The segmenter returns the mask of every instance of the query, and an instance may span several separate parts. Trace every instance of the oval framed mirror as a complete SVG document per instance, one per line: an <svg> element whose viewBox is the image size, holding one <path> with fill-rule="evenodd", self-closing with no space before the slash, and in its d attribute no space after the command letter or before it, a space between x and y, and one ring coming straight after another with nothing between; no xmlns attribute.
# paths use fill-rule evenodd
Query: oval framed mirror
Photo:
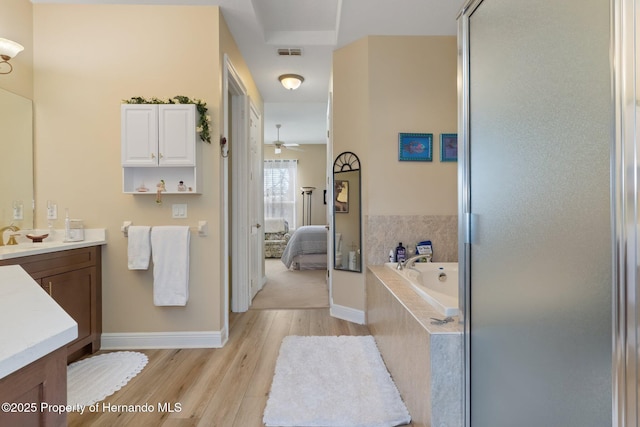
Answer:
<svg viewBox="0 0 640 427"><path fill-rule="evenodd" d="M352 152L344 152L336 157L333 166L333 243L334 269L339 270L357 272L362 272L361 235L361 168L358 156Z"/></svg>

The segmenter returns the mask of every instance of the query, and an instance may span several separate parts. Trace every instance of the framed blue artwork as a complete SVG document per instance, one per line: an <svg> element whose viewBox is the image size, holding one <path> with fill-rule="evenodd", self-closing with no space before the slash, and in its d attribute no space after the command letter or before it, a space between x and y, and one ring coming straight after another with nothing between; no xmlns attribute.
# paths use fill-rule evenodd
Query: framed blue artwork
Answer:
<svg viewBox="0 0 640 427"><path fill-rule="evenodd" d="M441 162L457 162L458 153L458 147L457 134L440 134L440 158Z"/></svg>
<svg viewBox="0 0 640 427"><path fill-rule="evenodd" d="M419 133L399 133L399 161L432 161L433 143L433 134Z"/></svg>

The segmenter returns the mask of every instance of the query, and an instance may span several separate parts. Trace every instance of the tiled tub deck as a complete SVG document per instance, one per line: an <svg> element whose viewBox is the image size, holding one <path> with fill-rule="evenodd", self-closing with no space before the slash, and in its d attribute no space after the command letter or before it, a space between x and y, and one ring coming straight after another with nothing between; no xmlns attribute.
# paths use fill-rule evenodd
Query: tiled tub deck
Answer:
<svg viewBox="0 0 640 427"><path fill-rule="evenodd" d="M433 427L462 427L462 412L463 386L462 337L462 327L456 316L454 322L443 325L431 325L431 317L442 318L444 317L419 296L401 277L384 265L373 265L368 267L366 280L367 324L376 341L385 362L403 398L412 417L412 426Z"/></svg>

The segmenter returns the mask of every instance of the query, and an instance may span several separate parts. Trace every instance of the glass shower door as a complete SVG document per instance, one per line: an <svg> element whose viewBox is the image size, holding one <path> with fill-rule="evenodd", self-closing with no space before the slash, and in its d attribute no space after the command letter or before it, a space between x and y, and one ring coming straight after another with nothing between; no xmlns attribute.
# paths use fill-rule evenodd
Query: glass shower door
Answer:
<svg viewBox="0 0 640 427"><path fill-rule="evenodd" d="M611 426L612 254L610 164L613 121L611 90L609 0L526 1L499 0L469 1L460 18L462 51L461 182L461 269L464 273L467 388L467 424L474 427Z"/></svg>

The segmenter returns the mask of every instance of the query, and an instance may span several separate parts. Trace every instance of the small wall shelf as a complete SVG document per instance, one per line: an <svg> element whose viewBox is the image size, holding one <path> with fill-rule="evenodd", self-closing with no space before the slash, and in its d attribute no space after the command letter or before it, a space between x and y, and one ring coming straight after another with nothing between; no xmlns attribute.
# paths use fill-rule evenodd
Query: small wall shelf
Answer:
<svg viewBox="0 0 640 427"><path fill-rule="evenodd" d="M133 167L125 167L123 170L123 192L129 194L149 194L156 195L156 184L164 179L166 191L161 194L201 194L200 171L193 167L159 167L149 168L141 167L137 168ZM186 191L178 191L179 181L183 181ZM142 187L146 187L148 191L138 191Z"/></svg>
<svg viewBox="0 0 640 427"><path fill-rule="evenodd" d="M201 166L201 144L197 142L196 123L196 109L194 104L122 104L121 109L121 144L123 175L123 192L127 194L156 194L156 185L164 179L166 190L162 194L202 194ZM182 180L184 192L177 189Z"/></svg>

